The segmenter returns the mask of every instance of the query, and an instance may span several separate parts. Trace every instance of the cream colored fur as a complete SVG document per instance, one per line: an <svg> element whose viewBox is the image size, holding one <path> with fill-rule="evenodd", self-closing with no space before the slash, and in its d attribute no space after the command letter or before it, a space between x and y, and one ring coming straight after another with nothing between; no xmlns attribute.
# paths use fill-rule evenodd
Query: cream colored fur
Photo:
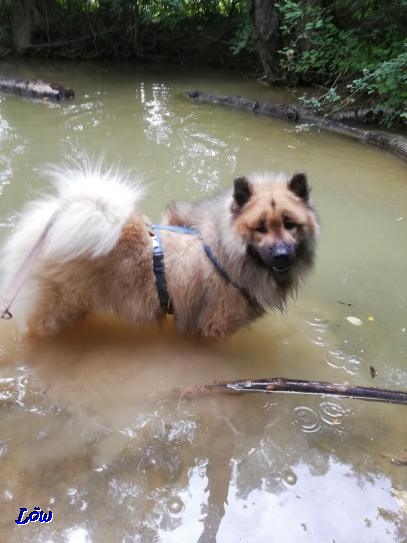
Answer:
<svg viewBox="0 0 407 543"><path fill-rule="evenodd" d="M94 258L106 255L117 245L124 225L132 214L144 193L144 189L140 181L131 183L129 178L115 169L102 170L101 164L87 164L48 169L47 173L51 178L56 192L55 196L45 196L41 199L29 203L20 215L13 234L1 251L2 275L2 285L7 285L41 234L52 215L56 213L55 221L47 235L45 245L29 279L27 280L13 305L12 313L21 328L26 329L26 321L38 299L39 291L36 271L47 261L67 262L82 257Z"/></svg>

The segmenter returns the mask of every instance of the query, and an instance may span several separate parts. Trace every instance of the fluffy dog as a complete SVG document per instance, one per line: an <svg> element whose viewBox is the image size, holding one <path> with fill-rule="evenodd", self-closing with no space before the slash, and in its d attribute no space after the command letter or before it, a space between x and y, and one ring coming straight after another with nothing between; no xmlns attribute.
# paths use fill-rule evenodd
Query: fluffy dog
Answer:
<svg viewBox="0 0 407 543"><path fill-rule="evenodd" d="M3 251L1 262L4 269L3 280L8 283L43 231L51 216L55 217L39 257L12 307L13 314L22 328L34 335L52 335L93 311L118 316L136 324L161 322L169 310L163 302L156 283L162 281L178 330L216 338L226 336L259 317L270 308L283 308L289 295L295 293L300 280L313 264L319 227L305 174L284 175L260 174L235 179L231 189L211 199L196 203L176 203L168 207L162 225L190 227L194 230L176 231L160 230L165 277L160 280L153 266L153 244L157 242L148 221L138 207L143 191L141 184L133 183L113 169L102 171L101 167L75 166L51 171L58 195L29 203Z"/></svg>

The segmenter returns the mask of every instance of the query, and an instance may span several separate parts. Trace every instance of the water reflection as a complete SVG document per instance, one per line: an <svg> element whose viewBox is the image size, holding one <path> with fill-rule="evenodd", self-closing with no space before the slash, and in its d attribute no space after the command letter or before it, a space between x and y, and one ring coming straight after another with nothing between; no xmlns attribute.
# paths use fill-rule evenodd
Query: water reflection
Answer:
<svg viewBox="0 0 407 543"><path fill-rule="evenodd" d="M306 404L299 396L277 397L271 408L268 398L224 396L185 398L174 392L175 387L208 381L208 367L212 379L221 378L240 360L223 348L175 337L170 329L159 334L151 330L139 335L121 326L95 320L50 341L27 342L20 356L27 361L14 377L13 352L3 355L0 432L5 440L0 447L0 467L4 484L0 497L3 513L0 522L0 534L12 534L16 541L46 541L52 533L61 535L61 541L133 541L198 542L229 541L267 542L272 537L287 543L294 540L318 542L343 541L354 532L362 542L402 542L407 520L405 512L405 475L380 455L393 447L385 434L373 444L365 425L358 427L358 440L352 438L356 421L351 402L335 399L307 398ZM17 527L10 532L9 520L21 506L50 508L55 515L51 526L30 526L30 535ZM364 418L371 416L379 436L388 426L386 420L375 417L379 405L363 411ZM387 407L386 419L401 413L401 407ZM253 373L260 371L254 359Z"/></svg>
<svg viewBox="0 0 407 543"><path fill-rule="evenodd" d="M13 154L20 154L23 150L23 145L19 144L16 140L17 139L8 121L2 114L1 109L0 110L0 150L3 150L0 154L0 196L4 189L4 187L10 183L12 171Z"/></svg>
<svg viewBox="0 0 407 543"><path fill-rule="evenodd" d="M269 492L265 484L260 488L251 490L244 499L241 498L236 485L232 485L228 497L229 508L235 512L232 519L226 514L218 533L219 541L236 541L240 540L249 542L274 540L284 543L295 541L310 542L321 541L362 541L366 543L375 543L379 541L405 541L405 525L397 521L400 504L397 498L391 496L391 484L379 474L358 480L353 477L354 466L340 463L334 457L330 457L327 470L323 474L313 475L308 465L301 462L292 467L297 477L294 485L287 486L279 492ZM364 518L354 518L355 509L362 510Z"/></svg>
<svg viewBox="0 0 407 543"><path fill-rule="evenodd" d="M91 543L92 539L89 533L85 528L81 527L74 527L76 528L71 528L63 532L64 541L67 543Z"/></svg>
<svg viewBox="0 0 407 543"><path fill-rule="evenodd" d="M146 90L143 84L141 101L145 108L146 112L144 117L145 121L145 132L147 139L155 144L169 146L172 133L172 129L171 114L168 107L169 95L169 90L167 86L162 83L153 83L151 86L151 100L146 95Z"/></svg>
<svg viewBox="0 0 407 543"><path fill-rule="evenodd" d="M185 132L183 139L184 141L182 147L185 151L185 155L191 163L189 174L192 182L196 186L201 187L201 191L205 193L210 192L219 186L221 181L219 163L225 159L233 172L237 163L235 157L238 150L237 146L232 148L224 141L207 133L191 133ZM184 157L182 165L186 165ZM208 164L212 165L208 170Z"/></svg>
<svg viewBox="0 0 407 543"><path fill-rule="evenodd" d="M150 144L168 147L171 152L165 169L170 175L176 174L186 176L190 185L195 192L200 187L203 193L212 191L219 186L221 179L221 171L226 165L233 172L236 166L236 154L239 148L230 142L215 135L216 128L209 122L203 132L201 120L190 114L186 118L179 115L179 104L167 86L161 83L153 83L149 87L143 82L140 87L140 100L145 110L144 119L144 132L147 140ZM186 100L178 96L178 101Z"/></svg>

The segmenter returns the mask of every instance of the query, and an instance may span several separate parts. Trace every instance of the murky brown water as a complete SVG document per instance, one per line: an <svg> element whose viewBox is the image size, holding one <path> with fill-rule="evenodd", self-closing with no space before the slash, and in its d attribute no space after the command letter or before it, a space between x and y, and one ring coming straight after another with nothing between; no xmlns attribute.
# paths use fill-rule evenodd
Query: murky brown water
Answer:
<svg viewBox="0 0 407 543"><path fill-rule="evenodd" d="M15 97L0 97L0 219L4 239L21 204L49 185L38 170L46 163L60 161L66 153L78 157L87 154L101 155L143 175L151 186L145 209L156 219L167 200L182 197L194 198L228 184L235 175L261 169L284 170L306 169L311 178L322 221L322 236L316 271L285 315L273 314L224 343L214 345L178 338L171 329L136 332L116 323L92 319L53 340L30 342L20 337L11 322L0 322L0 541L73 543L116 542L217 542L382 543L407 541L407 467L392 464L388 455L407 457L407 407L319 397L308 398L294 395L180 398L173 387L235 378L281 376L407 389L407 177L405 164L383 152L335 136L296 129L293 125L236 111L190 104L181 93L188 88L265 97L269 90L229 74L140 68L129 65L58 64L0 65L0 72L61 81L76 88L76 100L61 107L28 102ZM53 522L15 525L21 507L53 511ZM349 316L360 318L363 325L355 326L345 319ZM370 365L379 373L372 380Z"/></svg>

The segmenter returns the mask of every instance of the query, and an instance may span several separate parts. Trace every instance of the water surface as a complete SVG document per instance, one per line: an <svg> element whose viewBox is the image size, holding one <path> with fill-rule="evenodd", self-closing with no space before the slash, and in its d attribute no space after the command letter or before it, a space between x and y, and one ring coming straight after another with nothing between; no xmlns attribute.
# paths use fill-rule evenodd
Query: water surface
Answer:
<svg viewBox="0 0 407 543"><path fill-rule="evenodd" d="M29 102L13 96L0 97L0 236L6 238L23 203L50 187L40 168L68 156L103 155L107 163L118 163L145 179L150 189L143 209L156 220L168 200L200 198L231 183L235 176L260 170L308 171L321 218L322 234L316 269L285 314L274 313L227 341L213 344L178 337L172 328L140 331L95 317L51 340L30 341L19 335L12 322L0 323L0 542L201 542L407 543L407 467L392 463L391 457L407 458L406 408L333 398L290 395L182 398L173 388L229 379L281 376L407 389L407 180L405 164L385 152L336 136L237 111L189 103L182 93L188 88L290 101L289 97L238 76L222 72L138 67L130 64L3 64L3 74L58 81L76 89L76 99L61 106ZM37 506L55 515L50 524L15 525L21 506L31 511ZM355 327L346 317L357 317L362 324ZM378 374L373 380L369 366Z"/></svg>

